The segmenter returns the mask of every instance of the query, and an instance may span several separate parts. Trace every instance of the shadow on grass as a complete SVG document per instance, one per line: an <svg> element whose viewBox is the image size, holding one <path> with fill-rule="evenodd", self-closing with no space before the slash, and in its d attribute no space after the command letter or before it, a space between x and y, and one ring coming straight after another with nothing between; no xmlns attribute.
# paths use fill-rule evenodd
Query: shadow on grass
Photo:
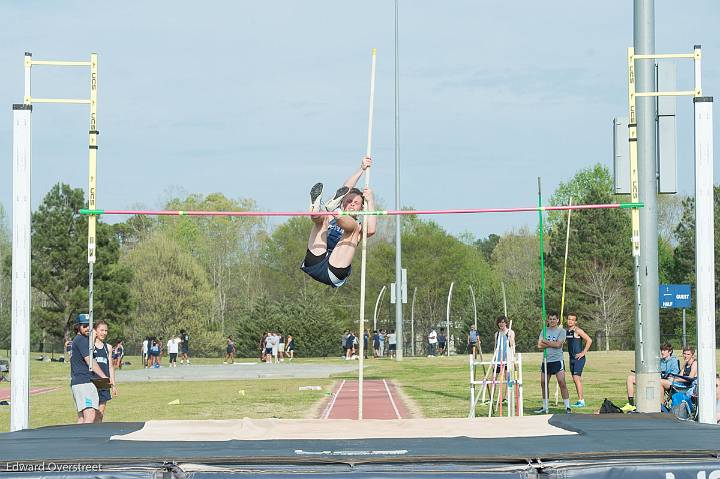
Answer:
<svg viewBox="0 0 720 479"><path fill-rule="evenodd" d="M463 400L467 399L465 394L455 394L440 390L434 390L406 384L402 386L402 389L407 390L412 390L419 396L415 398L416 400L422 397L436 396L439 397L450 398Z"/></svg>

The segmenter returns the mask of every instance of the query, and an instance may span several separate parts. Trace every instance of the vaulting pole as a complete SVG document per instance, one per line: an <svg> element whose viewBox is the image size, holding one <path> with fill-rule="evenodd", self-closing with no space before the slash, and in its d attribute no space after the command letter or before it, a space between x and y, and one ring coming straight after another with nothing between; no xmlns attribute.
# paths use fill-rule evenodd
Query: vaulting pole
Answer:
<svg viewBox="0 0 720 479"><path fill-rule="evenodd" d="M362 231L361 266L360 303L360 337L359 342L360 352L359 356L358 405L358 420L363 420L363 395L364 367L364 345L365 323L365 303L366 287L367 229L365 224L363 224ZM370 91L368 123L368 131L366 156L371 158L372 144L372 134L374 105L375 85L376 59L376 49L372 48ZM365 188L368 188L370 183L370 166L365 171ZM364 207L367 211L367 202L365 202Z"/></svg>
<svg viewBox="0 0 720 479"><path fill-rule="evenodd" d="M563 324L565 297L566 284L567 264L569 247L570 229L570 222L572 210L568 210L567 224L566 229L566 239L563 270L562 287L561 299L560 316L559 320L561 325ZM556 382L555 401L555 405L557 406L559 402L559 383ZM569 200L569 205L572 205L572 196Z"/></svg>

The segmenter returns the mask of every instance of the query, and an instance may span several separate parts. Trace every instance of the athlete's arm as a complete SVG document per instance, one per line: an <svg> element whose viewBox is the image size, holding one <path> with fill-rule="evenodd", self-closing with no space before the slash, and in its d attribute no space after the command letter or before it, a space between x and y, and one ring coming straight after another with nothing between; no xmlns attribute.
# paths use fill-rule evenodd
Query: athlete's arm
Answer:
<svg viewBox="0 0 720 479"><path fill-rule="evenodd" d="M367 168L371 166L372 162L371 158L365 156L361 161L361 167L356 171L348 178L344 184L344 186L347 186L348 188L352 188L356 186L357 182Z"/></svg>
<svg viewBox="0 0 720 479"><path fill-rule="evenodd" d="M97 362L93 359L92 362L92 371L96 373L99 377L103 378L107 377L99 366ZM90 365L90 360L89 356L84 356L83 360L87 363L86 364Z"/></svg>
<svg viewBox="0 0 720 479"><path fill-rule="evenodd" d="M367 237L370 237L374 235L376 231L376 217L373 215L367 215L364 219L363 223L367 229ZM374 203L374 198L372 190L368 187L365 187L363 193L364 197L367 202L367 207L368 211L374 211L375 208Z"/></svg>
<svg viewBox="0 0 720 479"><path fill-rule="evenodd" d="M586 355L590 348L593 342L589 335L580 328L575 326L575 331L582 339L584 343L584 349L579 353L577 353L575 359L580 359Z"/></svg>
<svg viewBox="0 0 720 479"><path fill-rule="evenodd" d="M112 392L113 396L117 396L117 393L115 385L115 370L114 365L112 359L109 363L109 375ZM108 358L112 358L113 348L107 343Z"/></svg>

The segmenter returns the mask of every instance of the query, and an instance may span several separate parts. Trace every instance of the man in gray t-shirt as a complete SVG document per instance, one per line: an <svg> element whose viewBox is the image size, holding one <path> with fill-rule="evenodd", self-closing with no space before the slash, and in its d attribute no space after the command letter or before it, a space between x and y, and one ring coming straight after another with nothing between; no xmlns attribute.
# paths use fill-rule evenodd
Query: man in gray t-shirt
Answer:
<svg viewBox="0 0 720 479"><path fill-rule="evenodd" d="M547 327L539 336L537 345L538 349L545 351L546 356L541 364L541 393L543 400L543 406L535 411L536 414L548 414L548 402L546 382L546 377L553 375L555 376L559 386L567 413L571 412L569 400L569 395L565 379L563 359L563 347L566 337L565 329L559 326L559 322L557 313L552 312L548 314ZM547 374L545 371L545 364L547 364Z"/></svg>

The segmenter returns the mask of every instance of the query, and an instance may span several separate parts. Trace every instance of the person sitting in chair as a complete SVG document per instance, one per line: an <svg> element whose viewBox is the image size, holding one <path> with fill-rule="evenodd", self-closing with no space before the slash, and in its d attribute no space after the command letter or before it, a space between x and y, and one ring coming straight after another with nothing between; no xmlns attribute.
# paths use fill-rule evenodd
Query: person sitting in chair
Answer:
<svg viewBox="0 0 720 479"><path fill-rule="evenodd" d="M695 348L688 346L683 347L683 356L685 363L679 375L670 374L667 378L662 378L660 381L664 391L669 391L673 389L680 391L684 391L691 387L692 383L697 377L697 362L695 356Z"/></svg>

